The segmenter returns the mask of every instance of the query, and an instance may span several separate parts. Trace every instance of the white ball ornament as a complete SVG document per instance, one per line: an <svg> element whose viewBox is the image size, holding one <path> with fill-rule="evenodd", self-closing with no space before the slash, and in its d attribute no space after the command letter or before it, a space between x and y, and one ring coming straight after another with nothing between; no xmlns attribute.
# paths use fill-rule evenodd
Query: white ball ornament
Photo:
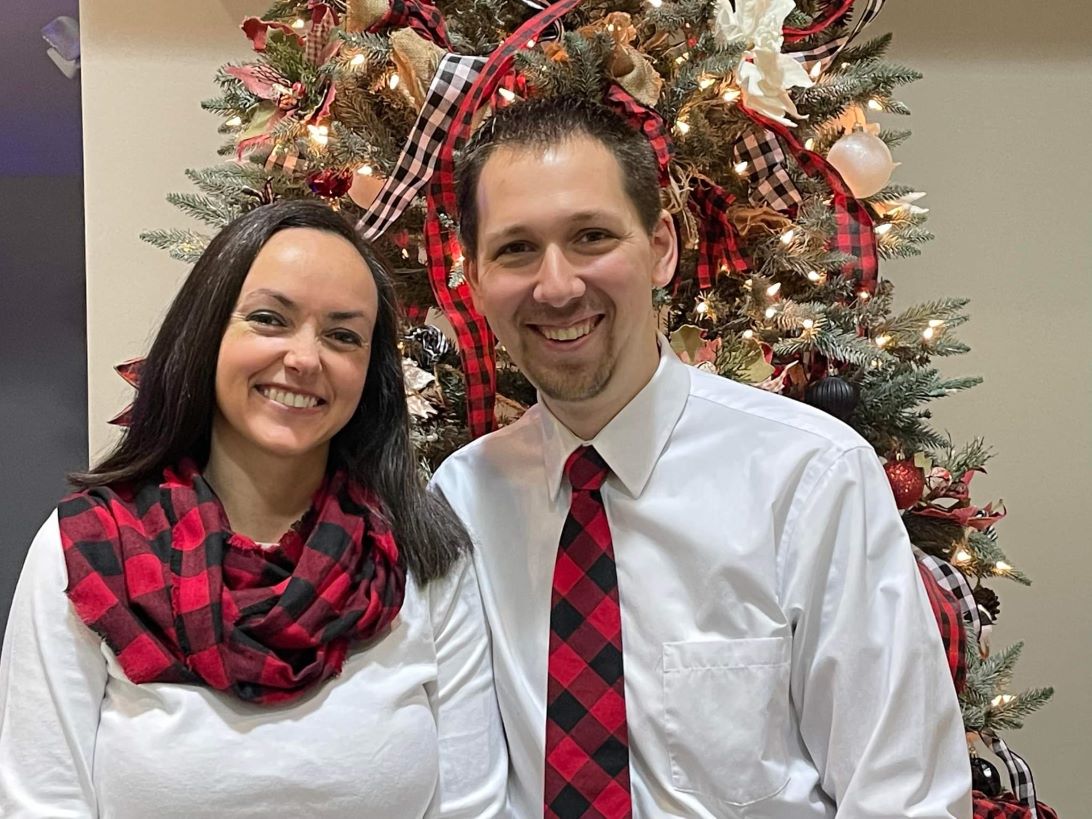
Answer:
<svg viewBox="0 0 1092 819"><path fill-rule="evenodd" d="M893 160L887 145L878 137L857 126L851 132L844 135L831 147L827 155L827 159L843 178L856 198L865 198L878 192L886 186L897 164Z"/></svg>

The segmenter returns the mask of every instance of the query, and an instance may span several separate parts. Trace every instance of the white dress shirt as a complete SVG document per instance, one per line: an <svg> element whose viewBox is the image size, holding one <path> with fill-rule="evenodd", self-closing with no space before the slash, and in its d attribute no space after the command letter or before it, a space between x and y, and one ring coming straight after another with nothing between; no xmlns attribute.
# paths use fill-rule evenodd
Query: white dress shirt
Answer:
<svg viewBox="0 0 1092 819"><path fill-rule="evenodd" d="M0 662L0 815L7 817L158 817L362 817L366 819L409 819L413 817L479 817L503 815L508 761L489 667L490 655L472 563L463 561L446 577L421 589L409 579L404 604L389 633L372 645L350 653L340 674L292 705L256 706L204 687L166 683L132 684L110 650L75 614L64 591L68 581L55 513L31 546L14 599Z"/></svg>
<svg viewBox="0 0 1092 819"><path fill-rule="evenodd" d="M568 453L583 443L592 443L613 471L601 491L613 537L620 597L633 811L636 818L701 817L761 819L971 817L970 773L962 723L941 640L889 487L872 448L846 425L811 407L684 366L661 338L661 360L652 381L590 442L581 442L540 403L512 425L474 442L442 464L433 481L472 530L487 619L493 635L494 671L510 756L509 807L519 819L542 816L548 651L552 578L560 534L570 503L570 489L561 472Z"/></svg>

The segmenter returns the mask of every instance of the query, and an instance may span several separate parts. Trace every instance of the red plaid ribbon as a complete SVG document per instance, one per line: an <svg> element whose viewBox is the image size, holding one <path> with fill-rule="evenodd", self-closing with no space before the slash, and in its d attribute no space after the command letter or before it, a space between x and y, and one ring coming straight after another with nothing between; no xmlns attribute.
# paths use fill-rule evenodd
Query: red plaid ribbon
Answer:
<svg viewBox="0 0 1092 819"><path fill-rule="evenodd" d="M941 635L949 667L957 693L962 692L965 687L967 674L966 649L966 633L959 605L955 598L940 585L927 567L918 562L917 567Z"/></svg>
<svg viewBox="0 0 1092 819"><path fill-rule="evenodd" d="M570 509L562 531L553 578L549 651L545 757L544 814L547 818L596 817L615 819L631 816L628 740L625 702L621 621L616 567L609 524L600 491L610 469L593 447L580 447L569 456L564 469L573 489Z"/></svg>
<svg viewBox="0 0 1092 819"><path fill-rule="evenodd" d="M1039 819L1058 819L1058 815L1052 808L1041 802L1036 802L1036 811L1033 813L1029 805L1025 804L1019 800L1011 793L1007 793L997 798L991 798L980 792L973 791L973 819L1035 819L1036 813Z"/></svg>
<svg viewBox="0 0 1092 819"><path fill-rule="evenodd" d="M463 282L452 288L448 280L448 271L453 259L458 258L459 248L455 232L441 223L441 215L454 216L456 209L453 166L455 149L469 133L473 117L484 102L491 98L511 69L515 55L556 21L580 4L581 0L561 0L525 22L492 53L453 117L428 189L425 237L430 282L437 301L455 330L466 377L468 427L473 438L494 430L495 373L492 335L485 320L474 310L468 288Z"/></svg>
<svg viewBox="0 0 1092 819"><path fill-rule="evenodd" d="M108 643L132 683L164 682L202 684L257 704L274 704L293 700L340 671L349 646L380 635L402 608L406 572L396 544L369 494L339 473L325 483L301 523L283 537L277 547L268 550L231 531L221 504L191 461L136 490L97 488L67 497L57 508L69 581L67 593L79 617Z"/></svg>
<svg viewBox="0 0 1092 819"><path fill-rule="evenodd" d="M846 16L854 4L854 0L836 0L836 2L830 2L827 8L814 18L811 24L805 27L798 28L785 26L783 29L784 40L791 43L798 41L825 30Z"/></svg>
<svg viewBox="0 0 1092 819"><path fill-rule="evenodd" d="M385 15L376 23L368 29L371 33L391 28L411 27L426 39L450 51L450 45L443 16L433 3L423 0L389 0L389 8Z"/></svg>
<svg viewBox="0 0 1092 819"><path fill-rule="evenodd" d="M835 216L836 230L833 243L834 249L854 257L855 261L847 263L843 268L843 274L856 279L860 287L870 293L874 293L878 280L878 257L872 219L864 205L855 198L837 171L819 154L808 150L801 144L786 126L766 118L740 105L743 111L758 125L774 132L790 150L801 169L811 177L821 177L826 181L832 192L832 207Z"/></svg>
<svg viewBox="0 0 1092 819"><path fill-rule="evenodd" d="M641 103L618 84L612 83L607 92L605 101L608 106L613 108L629 122L631 126L643 133L654 150L660 171L661 185L668 183L669 166L674 153L674 146L666 131L662 117L653 109Z"/></svg>
<svg viewBox="0 0 1092 819"><path fill-rule="evenodd" d="M728 217L727 210L734 198L711 180L702 179L696 181L691 189L688 203L698 216L699 232L699 241L697 267L698 286L703 290L711 287L717 274L723 271L743 273L750 269L750 265L739 247L740 238L737 229Z"/></svg>

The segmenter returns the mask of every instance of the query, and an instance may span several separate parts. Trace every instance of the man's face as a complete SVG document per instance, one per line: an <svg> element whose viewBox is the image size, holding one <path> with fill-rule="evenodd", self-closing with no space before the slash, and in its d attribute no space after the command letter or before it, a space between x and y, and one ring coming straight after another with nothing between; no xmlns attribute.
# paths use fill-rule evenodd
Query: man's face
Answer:
<svg viewBox="0 0 1092 819"><path fill-rule="evenodd" d="M476 195L479 218L477 254L464 265L476 305L515 362L548 400L578 405L582 402L608 403L615 412L644 386L656 367L655 320L651 302L651 288L665 285L673 275L676 257L675 231L669 214L662 212L650 235L642 226L637 210L624 191L621 168L607 148L597 141L580 135L543 151L520 147L498 149L483 166Z"/></svg>

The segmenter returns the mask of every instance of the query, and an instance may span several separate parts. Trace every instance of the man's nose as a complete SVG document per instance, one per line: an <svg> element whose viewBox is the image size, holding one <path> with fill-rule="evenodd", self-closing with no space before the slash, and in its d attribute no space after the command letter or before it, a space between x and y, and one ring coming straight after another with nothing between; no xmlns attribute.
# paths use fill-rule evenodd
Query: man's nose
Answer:
<svg viewBox="0 0 1092 819"><path fill-rule="evenodd" d="M577 269L571 265L560 248L549 246L543 255L533 296L536 301L558 308L584 295L586 287Z"/></svg>

